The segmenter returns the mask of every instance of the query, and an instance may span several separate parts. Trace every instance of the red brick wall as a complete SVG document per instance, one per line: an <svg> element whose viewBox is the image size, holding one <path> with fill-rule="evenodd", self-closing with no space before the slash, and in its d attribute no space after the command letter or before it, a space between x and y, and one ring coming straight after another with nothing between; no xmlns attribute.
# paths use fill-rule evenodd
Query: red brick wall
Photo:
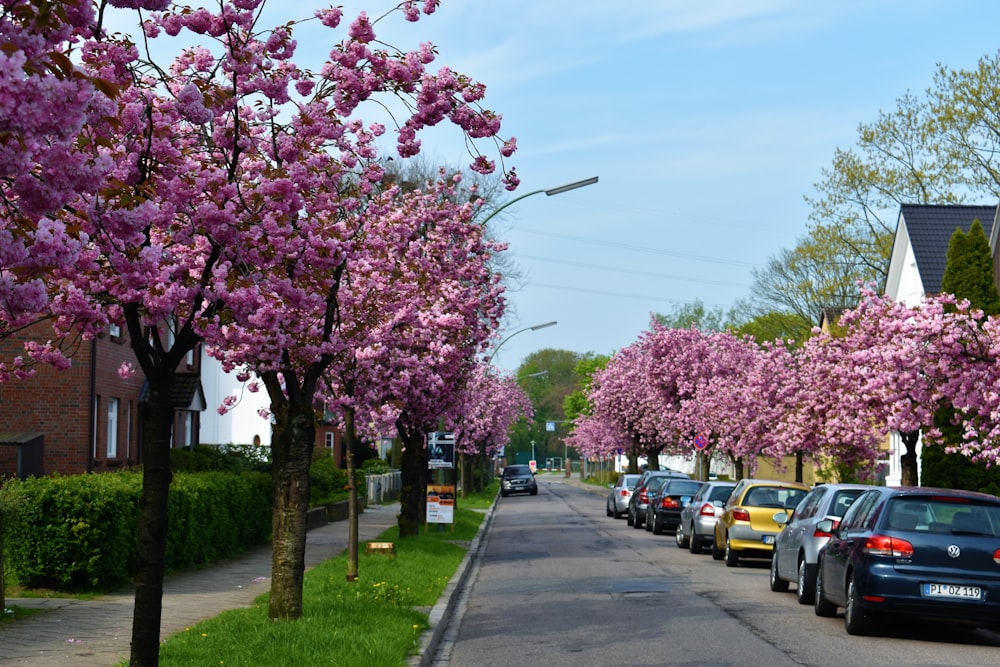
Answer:
<svg viewBox="0 0 1000 667"><path fill-rule="evenodd" d="M113 340L105 334L93 341L80 341L71 355L72 367L63 372L44 365L37 366L35 376L26 380L0 383L0 430L7 432L36 431L44 434L45 458L44 473L74 474L111 469L137 460L138 426L138 398L143 382L141 373L123 382L117 372L123 360L134 358L123 340ZM43 324L28 329L20 335L0 342L0 358L7 359L22 353L24 339L45 340L53 337L50 326ZM109 463L106 456L107 402L108 397L116 397L120 400L118 450L120 456ZM0 447L0 476L16 474L16 446ZM97 422L97 451L92 463L91 428ZM92 411L96 407L97 420ZM129 425L129 409L132 417Z"/></svg>

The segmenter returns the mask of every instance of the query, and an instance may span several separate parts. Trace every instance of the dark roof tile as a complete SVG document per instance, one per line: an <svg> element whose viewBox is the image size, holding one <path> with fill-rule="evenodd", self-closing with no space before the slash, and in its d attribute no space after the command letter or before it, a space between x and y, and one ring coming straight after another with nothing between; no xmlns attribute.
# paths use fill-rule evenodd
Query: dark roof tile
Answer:
<svg viewBox="0 0 1000 667"><path fill-rule="evenodd" d="M997 210L996 206L950 205L901 205L900 215L905 225L914 254L925 294L931 295L940 293L950 240L956 228L960 228L967 233L974 219L978 219L983 226L987 239L990 236Z"/></svg>

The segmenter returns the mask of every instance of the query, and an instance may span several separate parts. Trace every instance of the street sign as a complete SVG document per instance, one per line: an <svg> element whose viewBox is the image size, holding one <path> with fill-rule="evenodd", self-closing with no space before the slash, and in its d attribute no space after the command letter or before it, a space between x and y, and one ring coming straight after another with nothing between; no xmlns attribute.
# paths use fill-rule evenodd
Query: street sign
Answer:
<svg viewBox="0 0 1000 667"><path fill-rule="evenodd" d="M700 451L705 449L708 445L708 438L703 434L699 434L695 437L694 444L696 449Z"/></svg>

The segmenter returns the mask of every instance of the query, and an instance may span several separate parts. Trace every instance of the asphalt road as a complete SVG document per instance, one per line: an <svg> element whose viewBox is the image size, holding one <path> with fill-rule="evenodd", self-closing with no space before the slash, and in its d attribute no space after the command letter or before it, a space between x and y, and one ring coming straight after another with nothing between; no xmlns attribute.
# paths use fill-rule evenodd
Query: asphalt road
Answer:
<svg viewBox="0 0 1000 667"><path fill-rule="evenodd" d="M767 561L745 562L732 569L706 555L698 556L677 548L672 535L656 536L605 516L605 495L559 477L539 475L540 494L499 499L491 530L433 664L484 667L524 665L570 666L589 665L727 665L780 667L785 665L896 666L996 664L1000 657L1000 635L946 625L907 623L891 627L878 637L851 637L845 633L842 619L817 618L810 607L798 605L793 592L780 594L769 591Z"/></svg>

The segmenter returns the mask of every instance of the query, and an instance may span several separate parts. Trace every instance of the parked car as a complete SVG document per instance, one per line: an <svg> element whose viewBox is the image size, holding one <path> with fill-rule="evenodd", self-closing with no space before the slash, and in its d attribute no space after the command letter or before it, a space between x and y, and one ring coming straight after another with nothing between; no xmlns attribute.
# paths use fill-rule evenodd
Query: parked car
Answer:
<svg viewBox="0 0 1000 667"><path fill-rule="evenodd" d="M700 489L704 482L688 479L672 479L668 478L651 497L647 507L646 524L647 529L658 535L666 531L675 531L679 523L681 510L688 505Z"/></svg>
<svg viewBox="0 0 1000 667"><path fill-rule="evenodd" d="M656 490L665 477L675 477L690 479L689 475L677 471L666 469L668 470L647 470L642 473L629 500L627 511L627 524L636 528L642 528L649 500L649 493ZM652 489L649 488L652 483Z"/></svg>
<svg viewBox="0 0 1000 667"><path fill-rule="evenodd" d="M524 465L519 464L506 466L501 475L501 496L506 497L514 493L528 493L533 496L537 495L538 489L534 474L529 465Z"/></svg>
<svg viewBox="0 0 1000 667"><path fill-rule="evenodd" d="M682 509L679 524L675 534L675 541L679 548L688 548L692 554L701 554L705 546L710 546L714 539L714 532L717 515L721 513L722 507L736 485L733 481L710 481L704 484L689 504Z"/></svg>
<svg viewBox="0 0 1000 667"><path fill-rule="evenodd" d="M877 488L866 491L852 504L836 529L830 519L822 520L816 527L833 533L819 555L814 607L818 616L832 616L843 606L846 632L855 636L872 633L881 618L896 614L959 622L1000 631L1000 498L976 492L922 487Z"/></svg>
<svg viewBox="0 0 1000 667"><path fill-rule="evenodd" d="M627 511L629 500L633 492L633 490L640 477L640 474L624 473L619 475L618 479L614 485L612 485L608 495L606 508L608 516L612 516L616 519L622 518Z"/></svg>
<svg viewBox="0 0 1000 667"><path fill-rule="evenodd" d="M712 555L715 560L724 560L728 567L736 567L741 557L771 558L775 538L782 526L775 519L776 514L786 514L786 510L794 509L810 489L802 483L746 478L737 483L716 521Z"/></svg>
<svg viewBox="0 0 1000 667"><path fill-rule="evenodd" d="M787 591L792 580L796 583L796 596L800 604L813 604L818 553L820 549L829 540L830 532L817 529L817 524L824 519L830 519L834 528L857 497L872 487L868 485L848 484L820 484L811 490L787 518L778 517L778 523L785 525L775 538L774 551L771 564L770 585L771 590L780 592Z"/></svg>

